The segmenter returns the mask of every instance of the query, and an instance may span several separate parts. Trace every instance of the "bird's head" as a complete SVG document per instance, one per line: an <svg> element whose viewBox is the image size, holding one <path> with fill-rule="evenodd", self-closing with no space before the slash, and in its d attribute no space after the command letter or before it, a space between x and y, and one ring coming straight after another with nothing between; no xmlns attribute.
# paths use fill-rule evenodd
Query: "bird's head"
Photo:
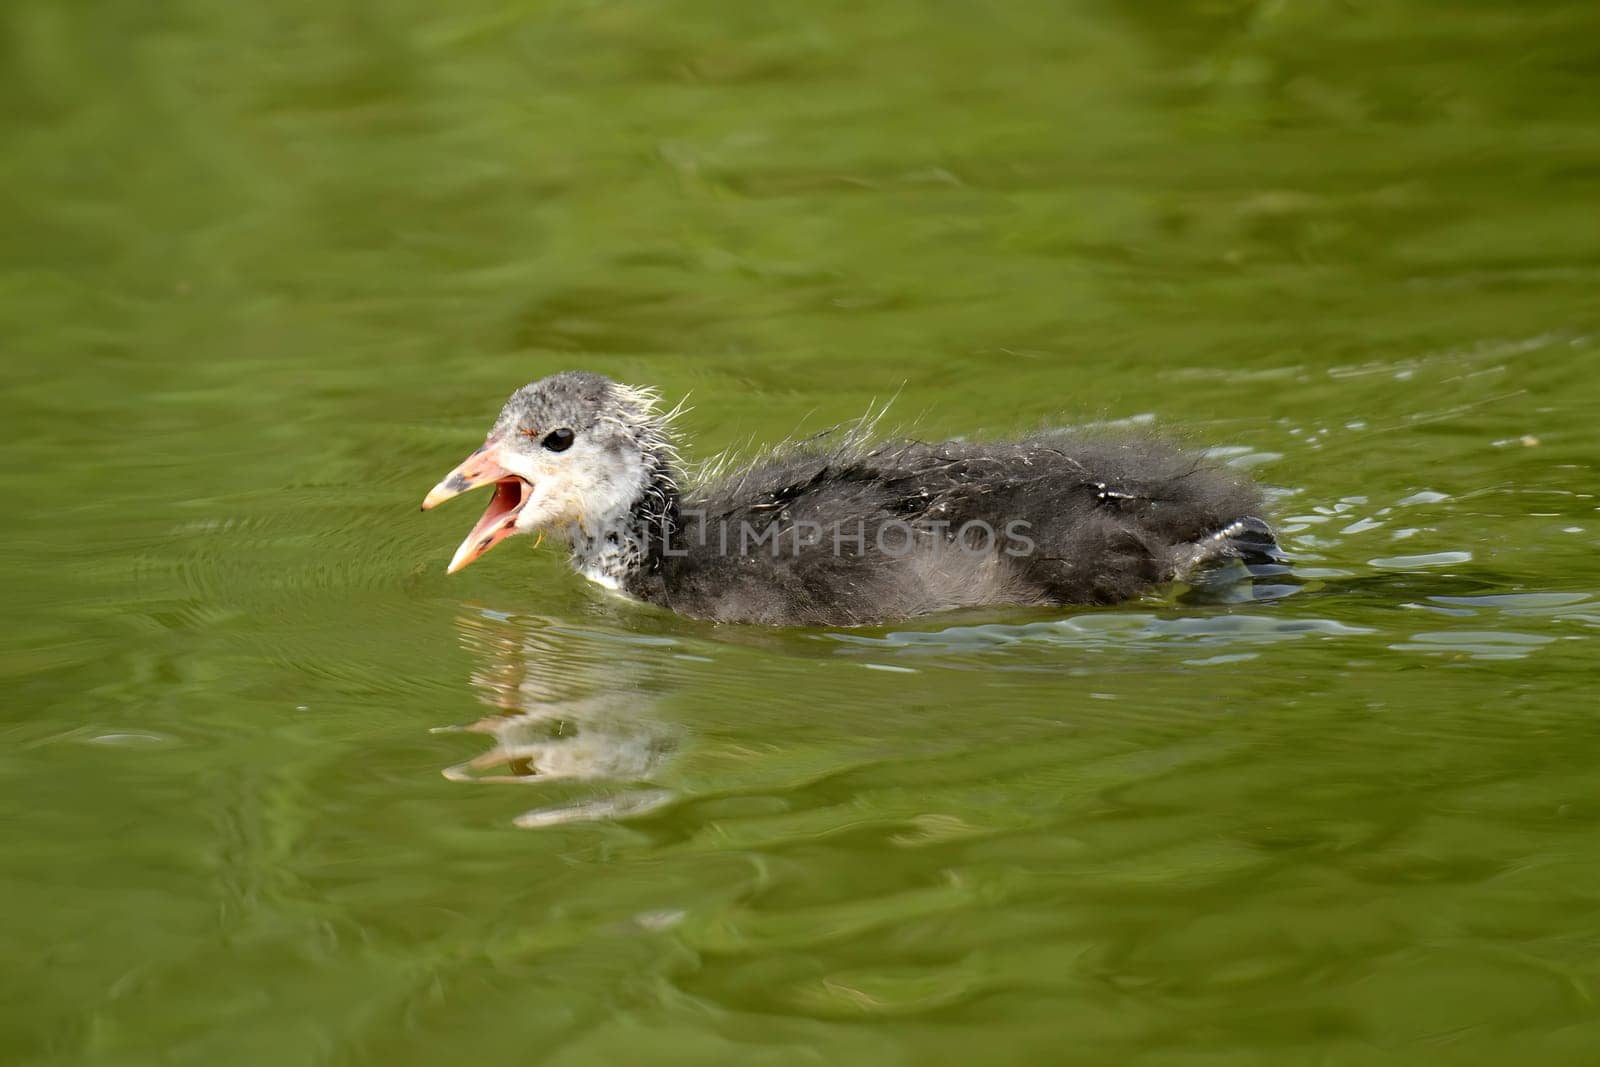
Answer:
<svg viewBox="0 0 1600 1067"><path fill-rule="evenodd" d="M506 402L483 443L429 492L421 505L424 511L467 490L493 484L493 493L486 511L453 556L447 572L459 571L505 539L516 534L547 531L569 537L594 533L626 518L638 500L670 472L671 446L664 431L668 416L657 412L657 395L651 390L624 386L598 374L565 371L519 388Z"/></svg>

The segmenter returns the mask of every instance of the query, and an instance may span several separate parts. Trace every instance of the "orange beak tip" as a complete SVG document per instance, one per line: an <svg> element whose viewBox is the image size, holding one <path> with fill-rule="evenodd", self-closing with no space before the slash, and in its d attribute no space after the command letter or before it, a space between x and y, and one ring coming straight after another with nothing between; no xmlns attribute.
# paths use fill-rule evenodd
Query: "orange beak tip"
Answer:
<svg viewBox="0 0 1600 1067"><path fill-rule="evenodd" d="M516 514L528 500L529 484L525 479L517 479L496 460L490 442L479 448L429 491L421 503L421 511L427 511L448 500L477 487L493 484L495 489L484 514L457 550L446 569L447 576L463 569L501 541L515 533L514 523Z"/></svg>

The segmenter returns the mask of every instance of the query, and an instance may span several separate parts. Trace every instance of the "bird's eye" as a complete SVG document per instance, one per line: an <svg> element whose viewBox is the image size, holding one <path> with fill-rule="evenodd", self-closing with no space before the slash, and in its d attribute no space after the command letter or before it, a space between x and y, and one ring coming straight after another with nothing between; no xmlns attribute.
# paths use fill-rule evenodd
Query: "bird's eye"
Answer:
<svg viewBox="0 0 1600 1067"><path fill-rule="evenodd" d="M559 428L553 430L544 437L541 443L544 448L553 452L562 452L566 450L574 443L575 433L570 428Z"/></svg>

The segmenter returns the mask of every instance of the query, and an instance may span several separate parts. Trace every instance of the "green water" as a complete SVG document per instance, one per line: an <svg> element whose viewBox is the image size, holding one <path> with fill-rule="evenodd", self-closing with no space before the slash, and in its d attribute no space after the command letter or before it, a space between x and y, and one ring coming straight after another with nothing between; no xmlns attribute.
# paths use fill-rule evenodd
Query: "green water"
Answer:
<svg viewBox="0 0 1600 1067"><path fill-rule="evenodd" d="M1600 8L1592 3L1257 2L879 3L7 0L0 14L0 404L4 425L0 757L0 1062L26 1064L1591 1064L1600 1052L1600 579L1595 420L1600 400ZM1297 572L1280 595L1207 604L1170 592L1114 610L999 613L858 632L770 631L691 624L603 597L523 538L450 579L442 572L477 503L418 514L420 496L476 442L511 387L569 366L692 395L691 455L825 425L884 399L930 436L1137 417L1251 467L1267 485Z"/></svg>

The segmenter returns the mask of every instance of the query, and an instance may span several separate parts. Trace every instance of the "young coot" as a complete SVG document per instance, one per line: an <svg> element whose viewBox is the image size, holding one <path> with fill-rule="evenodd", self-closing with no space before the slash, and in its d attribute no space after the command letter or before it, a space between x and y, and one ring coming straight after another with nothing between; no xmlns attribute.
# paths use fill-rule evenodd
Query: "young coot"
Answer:
<svg viewBox="0 0 1600 1067"><path fill-rule="evenodd" d="M879 622L974 605L1110 604L1228 559L1271 560L1277 553L1270 527L1257 516L1260 493L1249 481L1156 440L1127 436L1094 439L1072 431L1051 431L1004 443L869 441L869 423L780 449L731 471L711 471L686 482L670 424L677 411L662 412L654 390L629 387L594 373L564 371L514 391L482 445L426 495L424 511L475 486L493 485L491 503L448 565L455 573L513 534L547 531L567 541L575 570L603 586L693 618L784 625L849 625Z"/></svg>

